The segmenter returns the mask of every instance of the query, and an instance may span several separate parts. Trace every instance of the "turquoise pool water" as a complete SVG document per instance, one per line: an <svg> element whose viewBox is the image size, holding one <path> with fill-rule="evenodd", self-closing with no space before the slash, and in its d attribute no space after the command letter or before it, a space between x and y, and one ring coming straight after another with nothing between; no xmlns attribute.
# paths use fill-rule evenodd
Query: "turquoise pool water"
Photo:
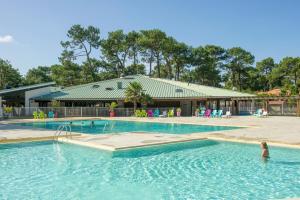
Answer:
<svg viewBox="0 0 300 200"><path fill-rule="evenodd" d="M239 128L241 127L219 126L195 125L182 124L170 123L164 123L142 122L125 121L107 120L93 120L93 126L91 120L85 120L81 121L72 121L72 130L74 132L86 133L91 134L115 133L130 132L156 132L161 133L180 134L184 134L202 132L215 131L230 130ZM46 122L22 123L18 124L24 126L29 126L37 128L42 128L56 130L60 124L70 124L71 121L48 121Z"/></svg>
<svg viewBox="0 0 300 200"><path fill-rule="evenodd" d="M127 151L112 154L94 149L69 144L48 142L24 143L0 145L0 199L65 199L139 200L150 199L158 200L204 199L274 199L300 197L300 150L270 147L271 160L266 163L261 160L259 145L251 145L210 141L196 141L187 143Z"/></svg>

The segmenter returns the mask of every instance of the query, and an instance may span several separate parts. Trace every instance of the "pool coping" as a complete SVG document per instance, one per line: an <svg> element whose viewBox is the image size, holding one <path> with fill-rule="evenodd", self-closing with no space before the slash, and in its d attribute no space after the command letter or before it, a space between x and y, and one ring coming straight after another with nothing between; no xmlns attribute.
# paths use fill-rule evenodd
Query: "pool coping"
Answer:
<svg viewBox="0 0 300 200"><path fill-rule="evenodd" d="M133 122L146 123L153 123L172 124L180 124L191 125L195 125L202 126L200 125L207 126L214 126L242 128L254 128L259 127L254 125L249 126L245 125L228 125L226 124L218 125L211 123L206 123L206 122L201 124L194 122L176 122L162 121L164 122L158 121L148 121L146 120L157 119L155 118L148 118L150 117L143 118L129 117L125 119L109 117L90 117L92 118L86 117L82 117L84 118L69 118L65 119L65 118L45 119L26 119L26 121L19 122L18 120L14 121L6 121L10 124L30 123L39 122L52 122L71 121L77 121L94 120L98 120L117 121ZM228 118L221 118L220 120L224 119L225 120ZM218 118L213 118L216 119Z"/></svg>
<svg viewBox="0 0 300 200"><path fill-rule="evenodd" d="M293 140L289 143L278 140L273 141L267 138L252 137L234 136L236 134L230 135L226 135L226 132L231 132L237 129L231 130L223 130L210 132L206 132L185 134L187 137L190 136L190 138L187 138L174 141L159 141L156 143L148 144L144 143L140 145L134 145L123 147L116 147L108 145L92 144L87 145L88 141L86 142L75 141L71 139L74 144L80 144L84 146L88 146L103 150L112 151L124 149L131 149L150 146L154 146L173 143L186 142L197 140L209 139L212 140L244 143L253 144L258 144L265 140L270 146L286 147L289 148L300 148L300 143L293 143ZM159 121L155 121L149 120L152 118L134 118L136 117L122 119L118 118L100 117L87 117L85 118L64 118L45 120L38 120L30 119L28 120L6 121L2 124L18 125L20 123L45 122L60 121L64 121L99 120L107 120L114 121L112 120L121 121L147 123L179 124L196 125L221 126L227 126L241 128L245 128L245 130L248 130L260 128L260 125L251 125L247 126L237 125L231 125L221 124L217 125L212 123L203 122L199 123L195 122L185 122ZM52 140L58 137L51 137L41 137L13 139L8 139L0 140L0 145L1 143L24 142L37 141L48 140ZM73 136L84 136L84 133L74 132ZM66 140L71 140L69 139L65 139L63 137L58 139L59 141ZM91 135L90 133L85 135ZM225 119L219 119L222 120L227 120ZM159 134L163 135L162 133Z"/></svg>

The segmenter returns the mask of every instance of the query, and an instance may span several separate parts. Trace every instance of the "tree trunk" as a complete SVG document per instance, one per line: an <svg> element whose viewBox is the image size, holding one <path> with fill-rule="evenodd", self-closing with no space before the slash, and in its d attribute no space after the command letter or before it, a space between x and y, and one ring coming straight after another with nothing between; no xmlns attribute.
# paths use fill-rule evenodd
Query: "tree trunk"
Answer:
<svg viewBox="0 0 300 200"><path fill-rule="evenodd" d="M137 106L137 102L135 101L133 101L134 107L134 113L136 110Z"/></svg>
<svg viewBox="0 0 300 200"><path fill-rule="evenodd" d="M241 73L240 71L238 75L239 77L239 91L242 91L242 84L241 77Z"/></svg>
<svg viewBox="0 0 300 200"><path fill-rule="evenodd" d="M156 58L157 60L157 68L158 74L158 78L160 78L160 63L159 54Z"/></svg>
<svg viewBox="0 0 300 200"><path fill-rule="evenodd" d="M152 59L150 59L149 64L150 69L149 70L149 75L151 78L152 70Z"/></svg>
<svg viewBox="0 0 300 200"><path fill-rule="evenodd" d="M168 64L167 62L168 70L168 74L169 72L168 77L171 81L172 77L172 67L169 62Z"/></svg>
<svg viewBox="0 0 300 200"><path fill-rule="evenodd" d="M176 77L177 75L176 79L178 82L179 78L179 74L180 74L179 70L179 66L176 66Z"/></svg>

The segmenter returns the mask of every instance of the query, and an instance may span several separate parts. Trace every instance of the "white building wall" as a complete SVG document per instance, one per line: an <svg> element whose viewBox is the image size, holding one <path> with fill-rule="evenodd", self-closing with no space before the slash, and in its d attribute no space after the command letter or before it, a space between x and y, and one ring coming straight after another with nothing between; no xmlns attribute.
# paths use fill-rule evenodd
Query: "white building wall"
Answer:
<svg viewBox="0 0 300 200"><path fill-rule="evenodd" d="M25 92L25 107L38 107L38 103L33 102L35 101L30 101L30 99L35 97L47 94L51 92L52 90L53 92L53 87L49 86L50 87L46 87L32 90L28 91Z"/></svg>

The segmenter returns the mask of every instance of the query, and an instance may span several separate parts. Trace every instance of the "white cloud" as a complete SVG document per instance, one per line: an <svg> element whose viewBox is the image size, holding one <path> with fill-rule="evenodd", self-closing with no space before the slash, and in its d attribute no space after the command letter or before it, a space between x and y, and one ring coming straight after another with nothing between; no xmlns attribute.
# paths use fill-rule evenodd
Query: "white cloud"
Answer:
<svg viewBox="0 0 300 200"><path fill-rule="evenodd" d="M13 37L10 35L3 35L5 36L0 36L0 43L10 43L14 41Z"/></svg>

